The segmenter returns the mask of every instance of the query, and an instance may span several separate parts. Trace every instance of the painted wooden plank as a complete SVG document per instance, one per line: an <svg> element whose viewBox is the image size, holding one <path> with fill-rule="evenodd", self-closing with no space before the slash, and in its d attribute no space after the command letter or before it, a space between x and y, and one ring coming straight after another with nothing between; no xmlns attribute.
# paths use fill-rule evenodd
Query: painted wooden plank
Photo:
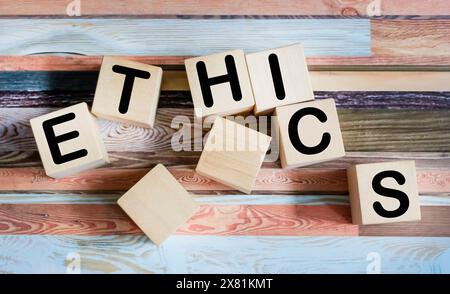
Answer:
<svg viewBox="0 0 450 294"><path fill-rule="evenodd" d="M372 15L368 6L373 0L341 1L337 0L304 0L300 1L290 0L279 1L275 0L260 1L250 4L244 1L227 1L221 2L205 0L193 1L174 0L170 1L156 0L122 0L116 1L98 0L84 2L80 9L81 16L144 16L149 17L153 16L190 15L262 15L266 16L275 15L326 15L349 16L359 16ZM6 0L0 0L1 9L0 16L49 16L68 17L66 12L69 2L62 0L39 0L39 5L33 1L17 2ZM394 1L381 1L380 15L450 15L450 8L445 0L424 1L420 0L399 0Z"/></svg>
<svg viewBox="0 0 450 294"><path fill-rule="evenodd" d="M450 20L446 19L432 20L396 20L372 19L372 51L375 56L450 56Z"/></svg>
<svg viewBox="0 0 450 294"><path fill-rule="evenodd" d="M72 176L60 179L53 179L46 176L43 168L0 168L0 191L7 191L124 191L130 189L149 169L118 169L104 168L91 170ZM294 192L298 194L320 193L325 194L347 194L347 179L345 170L300 168L289 170L264 168L260 171L254 185L254 193L256 194L260 191L280 193L285 192ZM193 192L208 191L231 191L231 188L199 175L193 169L179 168L170 168L171 173L186 189ZM450 190L450 170L418 170L417 177L419 192L424 195L435 194L447 194Z"/></svg>
<svg viewBox="0 0 450 294"><path fill-rule="evenodd" d="M206 204L237 205L349 205L348 195L283 195L279 194L275 195L270 194L256 195L229 194L219 195L214 195L190 194L197 203ZM37 191L39 192L17 193L0 193L0 204L115 204L118 199L123 195L123 193L114 191L108 192L98 193L79 191L51 191L45 192ZM432 206L450 206L450 195L423 195L419 196L421 205Z"/></svg>
<svg viewBox="0 0 450 294"><path fill-rule="evenodd" d="M346 151L413 152L450 152L450 119L449 110L395 110L339 109L338 112ZM171 137L178 131L171 127L174 116L184 116L194 125L193 109L159 108L156 118L156 126L152 129L147 129L105 120L98 121L103 140L108 151L131 152L155 152L172 150ZM37 150L29 123L30 119L55 110L54 108L3 108L0 118L0 152L21 150L30 151ZM195 132L192 136L192 141L202 135ZM205 125L204 132L208 130Z"/></svg>
<svg viewBox="0 0 450 294"><path fill-rule="evenodd" d="M421 209L422 219L420 222L408 223L397 223L377 225L366 225L360 226L360 235L365 236L407 236L413 234L418 234L426 236L450 236L450 211L444 207L437 206L433 207L422 206Z"/></svg>
<svg viewBox="0 0 450 294"><path fill-rule="evenodd" d="M276 237L172 236L160 247L154 246L145 236L46 236L9 235L0 237L0 254L1 272L6 273L66 273L68 266L72 267L79 262L81 273L180 273L184 274L203 273L256 273L260 274L279 273L366 273L380 260L380 273L450 273L450 238L424 237Z"/></svg>
<svg viewBox="0 0 450 294"><path fill-rule="evenodd" d="M331 91L390 92L394 91L403 92L450 92L450 87L448 81L450 78L450 71L311 71L310 73L313 89L315 91ZM0 72L0 91L94 91L97 82L98 72L90 71L85 72L69 71L60 72L58 71L26 71L24 72ZM163 76L162 91L189 91L190 89L187 81L186 72L181 70L165 70Z"/></svg>
<svg viewBox="0 0 450 294"><path fill-rule="evenodd" d="M370 56L370 23L368 19L235 19L174 19L66 19L0 19L0 31L5 37L0 46L0 55L21 55L45 52L68 52L89 55L203 55L238 48L244 49L248 52L258 51L265 48L282 46L290 43L303 42L306 55Z"/></svg>
<svg viewBox="0 0 450 294"><path fill-rule="evenodd" d="M337 108L392 109L450 109L450 92L375 92L345 91L333 92L315 91L315 99L321 99L334 98ZM94 94L94 89L90 89L83 91L8 91L0 91L0 107L65 107L86 101L91 106ZM191 95L189 91L162 91L160 97L159 108L180 108L193 107Z"/></svg>
<svg viewBox="0 0 450 294"><path fill-rule="evenodd" d="M336 56L326 57L328 56L315 57L309 56L306 59L310 71L324 69L333 70L363 67L375 69L385 68L393 70L403 68L412 71L440 69L445 70L450 64L450 57L444 56L376 56L362 57ZM45 55L11 56L0 56L0 71L99 71L102 59L102 56L82 56L69 54L61 56L43 54ZM166 69L184 66L184 60L194 56L117 56L120 58L138 61L144 63L162 66Z"/></svg>
<svg viewBox="0 0 450 294"><path fill-rule="evenodd" d="M176 234L199 235L304 236L348 236L355 235L370 236L450 236L450 206L421 206L422 217L420 222L399 223L380 225L364 225L358 226L351 223L350 205L225 205L203 204L187 222L179 227ZM0 204L0 234L24 234L69 235L105 235L144 234L117 205L95 204Z"/></svg>
<svg viewBox="0 0 450 294"><path fill-rule="evenodd" d="M354 164L369 163L403 160L414 160L416 163L416 168L422 170L446 170L450 165L450 153L420 152L347 152L345 157L332 161L320 163L309 167L311 169L318 168L345 169ZM170 150L154 152L109 152L110 164L110 168L150 168L159 163L172 167L185 168L195 168L200 156L201 152L197 151L183 151L177 152ZM0 153L0 168L27 167L41 167L42 163L39 155L37 151L4 151ZM281 168L279 161L268 161L263 164L263 168Z"/></svg>
<svg viewBox="0 0 450 294"><path fill-rule="evenodd" d="M342 236L358 235L358 226L351 224L350 208L346 205L319 205L315 206L307 205L202 205L189 220L178 228L177 234L200 235L260 235L293 236L325 235ZM0 204L0 234L29 234L64 235L105 235L144 234L140 230L118 205L107 205L87 204L83 205L75 204L66 205L62 204Z"/></svg>

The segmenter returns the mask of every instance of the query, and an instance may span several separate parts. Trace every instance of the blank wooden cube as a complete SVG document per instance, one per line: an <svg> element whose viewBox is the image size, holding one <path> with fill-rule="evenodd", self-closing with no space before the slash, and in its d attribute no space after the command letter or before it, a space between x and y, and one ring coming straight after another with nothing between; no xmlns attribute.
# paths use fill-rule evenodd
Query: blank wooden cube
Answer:
<svg viewBox="0 0 450 294"><path fill-rule="evenodd" d="M137 62L111 57L104 57L98 79L92 110L95 115L101 118L127 123L143 127L150 128L154 127L157 106L158 104L162 79L162 68Z"/></svg>
<svg viewBox="0 0 450 294"><path fill-rule="evenodd" d="M276 117L279 128L280 138L280 160L283 168L300 167L336 159L345 156L345 151L336 108L333 98L308 102L305 102L276 108Z"/></svg>
<svg viewBox="0 0 450 294"><path fill-rule="evenodd" d="M277 107L302 102L310 100L314 100L314 95L305 58L303 47L300 43L288 46L245 55L255 100L254 112L258 115L271 112Z"/></svg>
<svg viewBox="0 0 450 294"><path fill-rule="evenodd" d="M82 171L98 167L108 163L108 156L99 132L96 119L89 111L86 103L80 103L30 120L31 127L36 141L40 156L42 161L47 175L54 178L59 178L78 173Z"/></svg>
<svg viewBox="0 0 450 294"><path fill-rule="evenodd" d="M379 163L361 164L350 167L347 171L348 182L351 206L352 218L354 224L375 224L410 221L417 221L421 220L420 204L417 185L416 170L414 161L400 161L396 162L387 162Z"/></svg>
<svg viewBox="0 0 450 294"><path fill-rule="evenodd" d="M196 169L197 173L234 188L248 194L251 193L252 187L270 144L271 137L244 126L237 123L223 118L217 117L210 132Z"/></svg>
<svg viewBox="0 0 450 294"><path fill-rule="evenodd" d="M184 223L194 214L198 207L198 205L181 185L162 164L158 164L118 200L118 204L139 227L155 244L159 245L172 234L175 232L178 227Z"/></svg>
<svg viewBox="0 0 450 294"><path fill-rule="evenodd" d="M196 118L205 117L211 115L230 115L240 113L251 110L255 104L244 53L243 50L235 50L206 56L198 57L185 60L186 71L193 101Z"/></svg>

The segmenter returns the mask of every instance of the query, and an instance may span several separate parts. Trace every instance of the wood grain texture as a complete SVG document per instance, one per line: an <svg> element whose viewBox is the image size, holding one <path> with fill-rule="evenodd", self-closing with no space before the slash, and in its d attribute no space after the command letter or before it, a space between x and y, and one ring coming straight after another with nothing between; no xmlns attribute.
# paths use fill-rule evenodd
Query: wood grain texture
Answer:
<svg viewBox="0 0 450 294"><path fill-rule="evenodd" d="M350 91L327 92L323 91L315 91L315 100L333 98L338 108L391 109L450 109L450 92L372 92ZM4 108L25 107L65 107L79 103L85 102L92 106L94 91L86 89L85 91L0 91L0 107ZM163 91L160 95L159 108L184 108L193 107L192 99L190 92L184 91Z"/></svg>
<svg viewBox="0 0 450 294"><path fill-rule="evenodd" d="M450 119L449 110L393 110L339 109L338 113L346 150L350 151L409 152L450 152ZM180 115L190 120L192 125L194 121L192 109L159 108L156 120L156 126L152 129L147 129L105 120L98 121L101 134L108 151L127 152L156 152L172 150L171 138L177 130L172 128L171 124L174 117ZM30 119L55 110L54 108L4 108L0 117L0 152L11 151L32 151L37 150L29 123ZM198 138L201 134L192 134L192 139ZM123 144L124 140L128 143Z"/></svg>
<svg viewBox="0 0 450 294"><path fill-rule="evenodd" d="M310 75L313 88L314 91L335 91L386 92L450 92L450 87L447 82L450 78L450 71L311 71ZM0 72L0 91L14 91L18 92L26 90L31 91L88 92L94 92L98 76L98 72L89 71L87 72L68 71L62 72L52 71L48 72L36 71L26 71L24 72ZM163 75L163 79L161 87L162 91L190 91L185 71L179 70L166 70Z"/></svg>
<svg viewBox="0 0 450 294"><path fill-rule="evenodd" d="M318 70L325 69L329 70L336 69L356 68L367 69L367 68L378 69L382 68L397 69L402 68L412 70L417 70L448 69L450 62L450 56L371 56L367 57L335 56L310 56L306 58L309 70ZM0 56L0 71L99 71L102 59L102 56L82 56L69 54L61 56L43 54L45 55L11 56ZM161 66L165 69L183 68L184 64L184 60L194 56L127 56L116 56L121 58L154 65Z"/></svg>
<svg viewBox="0 0 450 294"><path fill-rule="evenodd" d="M48 52L60 52L92 55L203 55L240 48L250 52L258 51L265 48L277 47L296 42L302 41L305 47L306 55L370 56L370 24L368 19L237 19L230 20L224 19L70 19L0 19L1 32L8 32L0 46L0 55L21 55Z"/></svg>
<svg viewBox="0 0 450 294"><path fill-rule="evenodd" d="M316 194L312 195L304 194L254 194L250 195L234 194L191 194L194 201L200 204L217 205L349 205L348 195L324 195ZM1 191L0 196L0 203L3 204L97 204L116 204L117 200L123 195L123 192L117 191L102 191L98 192L88 191L23 191L19 193L13 191L9 192ZM428 206L450 206L450 195L441 194L443 195L423 195L419 196L421 205Z"/></svg>
<svg viewBox="0 0 450 294"><path fill-rule="evenodd" d="M416 163L416 168L422 170L446 170L450 165L450 153L418 152L347 152L345 157L332 161L317 164L309 167L310 169L319 168L345 169L352 165L357 164L381 162L399 160L414 160ZM109 152L110 164L110 168L150 168L159 163L173 167L195 168L200 156L200 151L184 152L185 151L177 152L169 150L168 151L152 152ZM29 167L41 167L42 163L39 155L37 151L4 151L0 153L0 168ZM280 161L268 161L263 164L263 168L280 168Z"/></svg>
<svg viewBox="0 0 450 294"><path fill-rule="evenodd" d="M179 227L176 234L203 235L272 235L285 236L318 235L349 236L358 234L358 226L351 224L350 212L347 206L320 205L316 206L288 205L264 206L243 205L235 206L231 205L221 206L202 205L192 217L184 224ZM142 234L142 232L117 205L81 205L73 204L69 205L47 204L24 205L20 204L0 204L0 231L2 235L10 234L81 235L101 235Z"/></svg>
<svg viewBox="0 0 450 294"><path fill-rule="evenodd" d="M149 169L115 169L105 168L88 171L62 179L53 179L46 176L42 168L2 168L0 172L0 190L5 191L123 191L130 189ZM298 169L290 170L274 169L262 169L259 173L254 186L254 193L261 191L280 193L285 192L295 192L301 194L315 193L324 194L347 194L347 179L345 170L323 169ZM179 168L170 168L172 175L188 190L193 192L208 191L228 191L232 189L200 175L191 169ZM422 170L417 172L418 187L421 194L448 194L450 190L450 170L433 171Z"/></svg>
<svg viewBox="0 0 450 294"><path fill-rule="evenodd" d="M450 273L450 238L440 237L383 237L379 238L367 237L288 237L180 236L172 236L160 247L154 246L145 236L80 236L6 235L0 237L2 273L66 273L67 266L74 265L73 257L79 257L82 273L177 273L182 274L197 273L253 273L258 274L283 273L366 273L369 252L377 252L381 258L381 273Z"/></svg>
<svg viewBox="0 0 450 294"><path fill-rule="evenodd" d="M450 56L450 20L446 19L438 20L394 20L372 19L372 53L376 56Z"/></svg>
<svg viewBox="0 0 450 294"><path fill-rule="evenodd" d="M365 236L409 236L413 234L418 234L424 236L450 236L450 210L445 207L433 207L421 206L422 221L418 222L408 222L387 224L375 225L366 225L360 226L360 235Z"/></svg>
<svg viewBox="0 0 450 294"><path fill-rule="evenodd" d="M349 16L367 16L367 7L371 0L342 1L336 0L306 0L300 1L290 0L278 1L274 0L260 1L250 4L244 1L230 1L220 2L204 0L196 1L187 1L177 0L173 1L151 0L121 0L115 1L100 0L96 1L88 1L82 4L81 11L81 16L144 16L149 17L153 16L190 15L259 15L263 16L280 15L326 15ZM0 0L1 9L0 16L50 16L67 17L66 8L69 2L62 0L40 0L39 5L34 1L27 1L13 2L6 0ZM418 0L399 0L394 1L381 1L381 15L450 15L450 10L448 3L444 0L424 1Z"/></svg>

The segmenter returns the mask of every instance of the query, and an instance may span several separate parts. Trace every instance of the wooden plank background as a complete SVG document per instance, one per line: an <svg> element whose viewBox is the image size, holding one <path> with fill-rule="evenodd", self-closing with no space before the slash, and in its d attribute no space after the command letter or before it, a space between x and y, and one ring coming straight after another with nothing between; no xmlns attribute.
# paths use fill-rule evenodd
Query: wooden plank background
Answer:
<svg viewBox="0 0 450 294"><path fill-rule="evenodd" d="M311 1L232 1L177 1L144 0L122 1L81 1L81 18L67 17L65 8L70 1L0 1L0 218L0 273L65 273L75 258L80 258L81 273L366 273L372 256L379 256L381 273L450 273L450 21L450 3L446 1L381 1L381 16L369 17L367 7L372 1ZM269 154L258 177L253 195L245 195L193 172L201 152L171 150L171 138L178 130L172 124L173 117L180 114L192 119L192 104L183 64L185 58L238 47L250 52L296 42L304 42L316 99L335 98L348 155L343 159L286 171ZM29 125L30 118L80 102L92 103L102 55L118 55L163 67L165 71L156 127L150 130L102 120L98 124L112 161L109 166L58 180L46 178ZM345 169L352 164L399 160L416 160L422 215L421 222L363 226L351 225ZM114 202L151 168L159 162L164 163L201 206L194 216L159 248L153 245Z"/></svg>

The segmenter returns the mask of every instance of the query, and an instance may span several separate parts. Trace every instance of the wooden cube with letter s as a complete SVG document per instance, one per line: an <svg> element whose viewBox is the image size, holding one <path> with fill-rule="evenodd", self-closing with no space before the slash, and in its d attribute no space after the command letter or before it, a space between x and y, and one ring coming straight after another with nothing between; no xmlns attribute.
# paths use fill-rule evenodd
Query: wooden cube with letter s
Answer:
<svg viewBox="0 0 450 294"><path fill-rule="evenodd" d="M255 103L247 67L245 56L243 50L235 50L206 56L198 57L185 60L186 71L193 101L195 115L197 118L206 117L210 115L218 115L222 116L236 114L252 110Z"/></svg>
<svg viewBox="0 0 450 294"><path fill-rule="evenodd" d="M395 162L389 162L362 164L352 166L347 171L352 217L353 223L358 224L375 224L410 221L419 221L421 217L420 205L417 184L415 165L415 161L399 161Z"/></svg>
<svg viewBox="0 0 450 294"><path fill-rule="evenodd" d="M278 107L275 112L280 134L280 160L283 168L300 167L336 159L345 156L345 150L336 107L333 99L324 99Z"/></svg>
<svg viewBox="0 0 450 294"><path fill-rule="evenodd" d="M154 126L162 79L162 68L146 64L113 57L104 56L98 80L92 108L92 112L98 117L102 118L131 124L143 127L150 128Z"/></svg>
<svg viewBox="0 0 450 294"><path fill-rule="evenodd" d="M47 175L54 178L59 178L67 176L89 169L102 166L108 163L108 156L99 132L96 119L89 111L86 103L80 103L75 105L59 110L31 119L30 122L37 146Z"/></svg>

